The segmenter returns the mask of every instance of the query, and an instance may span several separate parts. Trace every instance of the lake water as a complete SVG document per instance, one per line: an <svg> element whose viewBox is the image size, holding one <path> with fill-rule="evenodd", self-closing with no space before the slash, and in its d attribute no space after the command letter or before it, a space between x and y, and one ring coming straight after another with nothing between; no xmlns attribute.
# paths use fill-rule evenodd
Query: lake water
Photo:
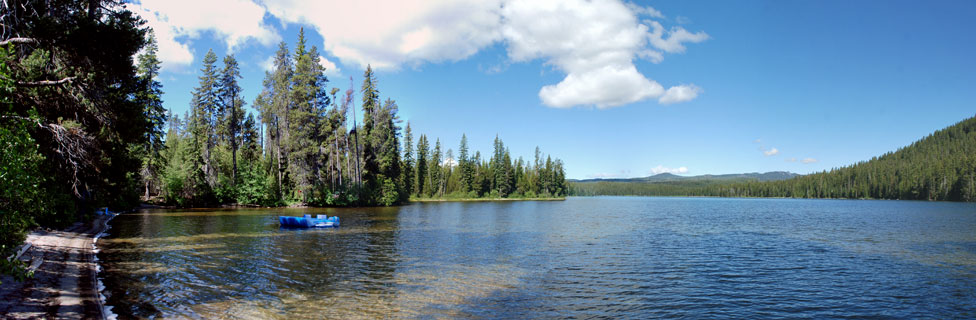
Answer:
<svg viewBox="0 0 976 320"><path fill-rule="evenodd" d="M108 304L122 317L265 318L592 318L726 317L745 318L839 318L843 317L976 318L976 204L890 201L691 198L597 197L545 202L420 203L391 208L333 209L147 210L115 217L108 237L98 241ZM341 217L342 228L322 230L279 230L277 215L334 214Z"/></svg>

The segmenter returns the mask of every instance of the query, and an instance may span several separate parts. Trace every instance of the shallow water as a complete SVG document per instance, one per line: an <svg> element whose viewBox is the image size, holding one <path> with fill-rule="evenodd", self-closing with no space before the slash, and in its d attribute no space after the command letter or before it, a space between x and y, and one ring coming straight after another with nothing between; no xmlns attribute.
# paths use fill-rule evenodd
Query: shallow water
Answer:
<svg viewBox="0 0 976 320"><path fill-rule="evenodd" d="M147 210L115 217L108 237L98 241L108 304L121 317L263 318L552 318L761 317L837 318L842 317L976 318L976 204L847 200L598 197L539 202L418 203L396 208L326 209ZM339 214L342 228L319 230L284 230L278 228L277 215Z"/></svg>

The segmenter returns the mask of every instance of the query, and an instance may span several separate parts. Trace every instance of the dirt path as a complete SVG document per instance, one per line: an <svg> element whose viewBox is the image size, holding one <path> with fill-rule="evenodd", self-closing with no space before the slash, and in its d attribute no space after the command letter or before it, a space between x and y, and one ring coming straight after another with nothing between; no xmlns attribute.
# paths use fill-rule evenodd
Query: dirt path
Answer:
<svg viewBox="0 0 976 320"><path fill-rule="evenodd" d="M5 275L0 286L0 317L7 319L35 319L40 318L63 319L102 319L103 315L95 280L96 274L94 261L93 240L95 236L104 231L109 216L98 216L98 219L88 223L78 223L67 229L59 231L35 231L30 233L26 241L32 245L30 249L24 253L21 259L43 260L33 277L23 282L17 282Z"/></svg>

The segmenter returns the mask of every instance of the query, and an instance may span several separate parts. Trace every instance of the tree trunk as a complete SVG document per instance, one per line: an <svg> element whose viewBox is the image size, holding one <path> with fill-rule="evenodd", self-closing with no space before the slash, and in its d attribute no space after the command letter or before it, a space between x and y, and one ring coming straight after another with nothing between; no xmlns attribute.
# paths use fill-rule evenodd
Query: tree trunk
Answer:
<svg viewBox="0 0 976 320"><path fill-rule="evenodd" d="M281 163L282 159L282 156L280 142L280 128L276 120L275 133L276 131L275 139L275 143L277 163L277 172L278 170L277 179L278 185L279 199L282 198L282 174L284 170Z"/></svg>

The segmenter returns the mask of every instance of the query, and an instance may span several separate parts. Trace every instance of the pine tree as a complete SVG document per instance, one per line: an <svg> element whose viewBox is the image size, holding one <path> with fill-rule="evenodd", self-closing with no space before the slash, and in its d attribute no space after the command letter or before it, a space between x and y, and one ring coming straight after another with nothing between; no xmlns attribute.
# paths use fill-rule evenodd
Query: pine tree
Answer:
<svg viewBox="0 0 976 320"><path fill-rule="evenodd" d="M162 105L162 85L157 79L162 62L157 58L158 46L152 29L147 32L146 45L143 52L137 58L139 79L144 87L136 96L140 104L144 105L146 119L148 120L143 147L144 151L142 175L145 186L145 198L149 199L151 189L160 189L160 172L162 163L160 152L165 147L163 143L163 130L167 120L167 114Z"/></svg>
<svg viewBox="0 0 976 320"><path fill-rule="evenodd" d="M412 130L409 122L407 122L405 132L405 134L403 164L403 180L403 186L405 193L408 199L410 194L414 193L414 182L415 164L412 143Z"/></svg>
<svg viewBox="0 0 976 320"><path fill-rule="evenodd" d="M306 51L306 46L303 29L301 29L294 53L294 71L291 78L291 109L287 112L289 138L287 143L289 170L296 184L297 191L304 202L308 202L309 198L318 179L319 170L320 145L318 141L322 138L318 130L323 116L324 111L329 103L329 98L325 91L326 79L323 68L318 61L319 54L316 48Z"/></svg>
<svg viewBox="0 0 976 320"><path fill-rule="evenodd" d="M418 140L417 145L417 158L415 178L416 179L414 192L418 197L424 197L427 193L427 186L430 184L427 182L428 176L427 174L429 165L428 166L429 145L426 136L422 134Z"/></svg>
<svg viewBox="0 0 976 320"><path fill-rule="evenodd" d="M286 182L285 171L286 173L287 152L285 144L288 139L288 120L287 116L291 101L290 96L290 91L292 68L291 62L286 42L281 42L275 54L273 71L266 73L263 83L263 90L261 94L255 101L254 106L260 111L262 123L266 126L266 154L272 155L270 161L276 183L275 199L282 199Z"/></svg>
<svg viewBox="0 0 976 320"><path fill-rule="evenodd" d="M458 161L459 163L461 192L466 193L474 189L473 184L474 184L473 173L473 166L468 156L468 148L466 135L462 133L462 136L459 148L459 157Z"/></svg>
<svg viewBox="0 0 976 320"><path fill-rule="evenodd" d="M363 164L362 177L366 194L367 201L373 201L375 196L372 192L378 188L376 175L379 169L376 152L377 147L372 139L373 135L372 132L375 125L375 112L379 107L379 92L376 86L376 82L375 75L371 68L371 66L367 65L361 90L362 98L363 124L360 133L363 145L362 154Z"/></svg>
<svg viewBox="0 0 976 320"><path fill-rule="evenodd" d="M243 107L244 101L241 95L241 89L236 79L241 78L238 63L233 55L228 55L223 59L224 67L219 78L219 88L220 104L222 105L223 113L220 120L220 132L223 136L224 141L229 143L232 159L232 177L231 181L232 185L236 186L238 179L238 151L242 143L241 132L243 126L244 116Z"/></svg>
<svg viewBox="0 0 976 320"><path fill-rule="evenodd" d="M429 182L428 195L432 197L442 194L443 190L443 183L441 173L441 147L439 137L436 141L435 146L432 152L428 169L428 178Z"/></svg>
<svg viewBox="0 0 976 320"><path fill-rule="evenodd" d="M216 163L213 153L217 141L215 120L218 116L219 99L218 86L218 77L216 67L217 56L211 48L204 57L198 86L194 90L191 105L193 112L191 116L190 131L194 141L194 145L199 147L202 151L200 155L203 163L202 169L209 188L214 189L217 185L217 174Z"/></svg>

